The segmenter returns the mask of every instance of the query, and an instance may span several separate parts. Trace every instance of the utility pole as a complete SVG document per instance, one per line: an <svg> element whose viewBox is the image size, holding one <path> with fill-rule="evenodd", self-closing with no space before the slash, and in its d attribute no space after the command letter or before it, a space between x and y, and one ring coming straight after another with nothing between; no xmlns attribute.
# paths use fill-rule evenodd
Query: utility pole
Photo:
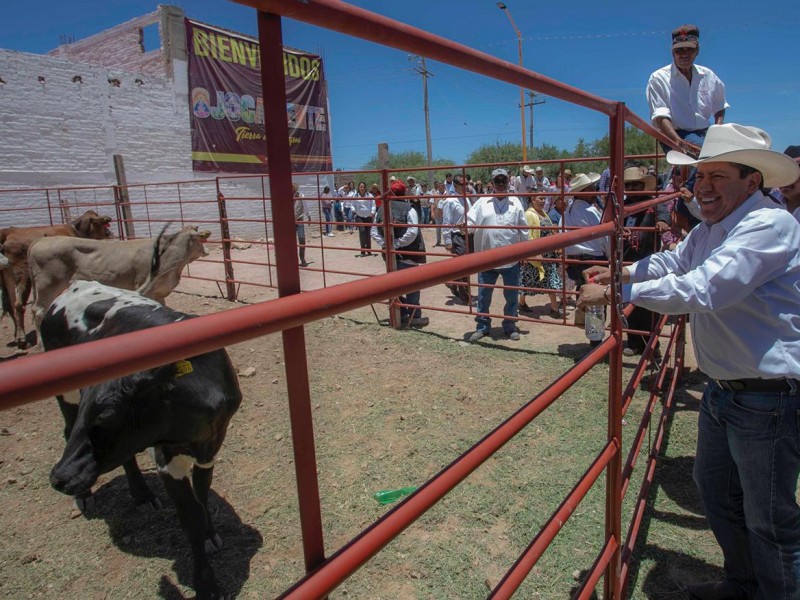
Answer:
<svg viewBox="0 0 800 600"><path fill-rule="evenodd" d="M429 111L427 78L434 75L426 69L425 57L410 55L409 60L418 59L418 63L413 70L422 76L424 109L426 136L427 156L427 164L429 168L427 172L428 186L429 191L433 189L434 178L434 174L431 169L432 165L432 148Z"/></svg>
<svg viewBox="0 0 800 600"><path fill-rule="evenodd" d="M522 152L523 162L527 162L527 149L525 125L525 109L524 92L523 87L519 87L519 92L520 98L519 103L520 111ZM519 66L523 67L522 37L520 31L516 25L506 4L502 2L496 2L497 7L505 13L509 20L516 34L518 46L518 58Z"/></svg>
<svg viewBox="0 0 800 600"><path fill-rule="evenodd" d="M534 148L534 106L537 105L544 104L547 100L540 94L530 90L526 93L528 94L529 102L524 105L530 108L529 126L530 130L529 136L531 152Z"/></svg>

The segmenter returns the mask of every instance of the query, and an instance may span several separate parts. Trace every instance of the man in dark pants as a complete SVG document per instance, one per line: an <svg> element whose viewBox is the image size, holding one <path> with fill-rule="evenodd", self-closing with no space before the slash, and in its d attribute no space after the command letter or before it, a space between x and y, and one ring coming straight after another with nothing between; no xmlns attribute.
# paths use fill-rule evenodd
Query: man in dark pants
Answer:
<svg viewBox="0 0 800 600"><path fill-rule="evenodd" d="M623 260L627 262L634 262L642 259L656 252L655 242L656 238L654 229L644 230L639 228L654 228L656 220L656 208L651 209L631 215L626 218L624 225L626 229L630 228L629 233L624 243L624 251ZM631 167L624 170L624 185L626 193L625 205L633 205L642 201L652 199L651 193L655 191L656 178L641 167ZM636 306L628 319L628 329L643 331L652 331L657 314L645 308ZM645 349L649 336L637 334L627 334L627 346L622 350L625 356L641 355ZM659 347L658 341L656 345L656 353Z"/></svg>
<svg viewBox="0 0 800 600"><path fill-rule="evenodd" d="M674 151L667 154L668 163L697 166L696 193L704 219L673 251L655 253L621 270L623 301L666 314L689 314L697 365L709 378L700 406L694 476L710 526L724 555L724 580L686 586L689 597L702 600L795 600L800 598L800 510L796 498L800 461L800 327L797 316L800 285L800 224L786 211L764 195L759 188L787 186L800 177L800 166L788 156L769 150L767 140L754 129L734 124L710 126L698 159ZM610 296L610 274L607 268L592 268L596 283L583 286L578 306L608 304Z"/></svg>
<svg viewBox="0 0 800 600"><path fill-rule="evenodd" d="M461 256L472 251L474 240L474 234L466 235L464 231L465 214L471 206L470 201L466 197L465 178L462 174L458 174L451 180L455 190L455 195L442 200L440 206L442 213L442 236L446 250L457 256ZM460 300L462 304L469 305L471 300L469 289L469 278L465 277L457 280L457 284L447 285L451 292Z"/></svg>
<svg viewBox="0 0 800 600"><path fill-rule="evenodd" d="M407 196L407 187L401 180L394 180L390 186L390 192L377 212L374 225L371 229L372 238L377 242L381 249L385 249L386 243L384 236L383 225L386 211L388 211L392 228L393 247L396 252L391 255L395 261L396 271L415 267L426 262L424 239L418 226L418 214L407 199L392 199L392 196ZM408 306L401 306L401 325L405 327L423 327L429 324L429 319L423 316L420 307L420 291L416 290L398 298L401 303ZM406 254L411 251L415 254Z"/></svg>

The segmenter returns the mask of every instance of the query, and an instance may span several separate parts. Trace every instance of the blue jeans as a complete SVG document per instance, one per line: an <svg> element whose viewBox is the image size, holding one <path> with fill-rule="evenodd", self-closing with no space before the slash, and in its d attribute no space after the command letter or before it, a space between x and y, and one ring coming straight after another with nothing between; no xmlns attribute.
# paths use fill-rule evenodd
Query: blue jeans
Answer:
<svg viewBox="0 0 800 600"><path fill-rule="evenodd" d="M478 274L478 284L495 285L499 276L502 276L504 286L519 286L520 278L520 266L518 262L512 266L485 271ZM507 288L503 290L505 301L503 314L508 317L518 317L519 290ZM478 287L478 313L489 313L494 288L488 287ZM477 325L476 330L489 333L491 327L491 317L484 315L478 315L475 319ZM516 320L506 318L502 322L503 330L507 335L516 330Z"/></svg>
<svg viewBox="0 0 800 600"><path fill-rule="evenodd" d="M351 224L355 221L354 220L355 213L351 207L347 207L344 209L345 215L345 220L347 224L347 230L353 231L355 227Z"/></svg>
<svg viewBox="0 0 800 600"><path fill-rule="evenodd" d="M419 307L421 294L419 289L418 291L411 292L399 297L400 302L403 304L414 305ZM403 306L404 307L400 307L402 321L406 321L410 319L422 317L422 311L418 308L411 308ZM396 271L417 267L418 263L406 262L397 259L396 264Z"/></svg>
<svg viewBox="0 0 800 600"><path fill-rule="evenodd" d="M707 129L695 130L676 129L677 135L682 139L702 147L706 135ZM697 169L696 167L692 167L685 185L688 189L693 191ZM665 153L673 149L662 143L661 146Z"/></svg>
<svg viewBox="0 0 800 600"><path fill-rule="evenodd" d="M324 228L325 226L325 234L329 234L332 233L332 227L331 223L332 219L332 213L330 208L322 208L325 222Z"/></svg>
<svg viewBox="0 0 800 600"><path fill-rule="evenodd" d="M726 391L712 381L707 386L701 403L694 477L712 530L723 552L726 577L737 583L753 598L760 600L800 599L800 511L795 496L800 468L800 434L800 394L741 392Z"/></svg>
<svg viewBox="0 0 800 600"><path fill-rule="evenodd" d="M430 222L430 208L427 206L423 206L422 209L422 224L429 224Z"/></svg>

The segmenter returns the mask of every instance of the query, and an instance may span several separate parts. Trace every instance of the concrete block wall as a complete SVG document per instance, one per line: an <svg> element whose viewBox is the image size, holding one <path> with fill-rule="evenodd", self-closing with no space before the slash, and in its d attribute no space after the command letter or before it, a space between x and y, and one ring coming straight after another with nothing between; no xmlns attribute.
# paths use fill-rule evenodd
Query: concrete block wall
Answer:
<svg viewBox="0 0 800 600"><path fill-rule="evenodd" d="M35 187L115 183L112 155L121 153L125 158L129 182L175 179L192 179L188 102L185 80L186 65L182 62L183 76L175 79L126 71L46 56L4 50L0 50L0 135L4 143L0 145L0 186Z"/></svg>
<svg viewBox="0 0 800 600"><path fill-rule="evenodd" d="M44 224L52 220L60 221L59 204L65 205L70 215L94 200L102 207L113 198L111 190L62 191L57 194L42 192L9 193L10 190L80 186L110 186L116 184L113 155L123 155L128 185L214 180L213 174L192 172L187 69L182 9L161 5L159 10L91 37L60 48L47 56L0 49L0 166L0 226ZM188 187L192 192L178 194L179 186L155 187L150 193L163 200L215 200L217 188L213 181ZM263 189L260 178L224 181L225 195L247 198L260 197ZM142 53L140 34L141 28L159 21L163 51ZM149 206L149 214L139 214L134 218L177 218L175 205ZM201 214L184 215L195 220L218 218L215 204L185 208L191 213L201 209ZM317 195L315 176L298 176L301 191L308 197ZM248 210L243 203L232 203L231 215L245 218ZM247 235L245 224L233 228L236 235ZM22 210L34 205L44 207L39 211ZM132 196L145 195L143 190L132 191Z"/></svg>
<svg viewBox="0 0 800 600"><path fill-rule="evenodd" d="M160 12L155 11L89 37L69 44L60 46L47 54L52 56L77 62L101 65L125 71L164 76L170 74L165 69L165 62L161 47L145 52L142 32L143 28L160 22Z"/></svg>

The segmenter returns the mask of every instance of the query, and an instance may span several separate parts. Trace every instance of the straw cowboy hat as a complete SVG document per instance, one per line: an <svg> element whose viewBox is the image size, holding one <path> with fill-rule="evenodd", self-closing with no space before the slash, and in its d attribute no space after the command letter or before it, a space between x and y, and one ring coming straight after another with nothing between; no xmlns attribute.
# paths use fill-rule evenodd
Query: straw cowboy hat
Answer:
<svg viewBox="0 0 800 600"><path fill-rule="evenodd" d="M779 187L792 184L800 177L800 168L794 160L784 154L770 150L771 140L763 130L733 123L709 126L698 160L678 151L669 151L666 157L669 163L675 165L695 165L707 162L728 162L744 165L758 170L763 176L765 187Z"/></svg>
<svg viewBox="0 0 800 600"><path fill-rule="evenodd" d="M656 177L653 175L648 173L647 169L640 167L630 167L625 169L623 174L625 183L630 182L640 181L644 183L644 191L655 191L656 183Z"/></svg>
<svg viewBox="0 0 800 600"><path fill-rule="evenodd" d="M572 192L579 192L599 181L601 177L601 175L597 173L590 173L587 174L583 173L579 173L575 175L570 182L569 191Z"/></svg>

